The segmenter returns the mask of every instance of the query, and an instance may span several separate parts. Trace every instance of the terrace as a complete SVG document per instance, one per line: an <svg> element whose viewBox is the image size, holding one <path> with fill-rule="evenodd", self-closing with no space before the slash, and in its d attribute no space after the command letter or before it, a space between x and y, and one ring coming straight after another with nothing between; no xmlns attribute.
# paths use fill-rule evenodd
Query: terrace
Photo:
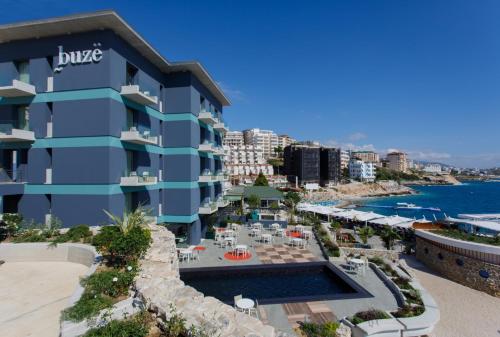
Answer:
<svg viewBox="0 0 500 337"><path fill-rule="evenodd" d="M396 299L378 276L369 268L365 268L363 272L356 273L345 269L345 263L342 259L327 260L310 226L289 226L282 222L278 227L270 221L259 227L259 223L237 224L229 224L226 228L214 227L214 239L204 239L199 246L179 248L181 278L188 284L209 296L213 296L233 306L232 296L240 294L256 301L257 310L254 314L262 321L291 336L296 336L299 322L308 321L323 323L336 320L368 308L375 307L385 310L397 310ZM296 239L303 240L301 245Z"/></svg>

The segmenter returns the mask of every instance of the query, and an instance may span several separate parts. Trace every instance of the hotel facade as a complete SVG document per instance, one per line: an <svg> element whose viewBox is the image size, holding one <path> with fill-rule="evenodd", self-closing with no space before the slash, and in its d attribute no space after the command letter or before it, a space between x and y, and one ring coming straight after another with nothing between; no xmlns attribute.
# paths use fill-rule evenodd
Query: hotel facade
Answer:
<svg viewBox="0 0 500 337"><path fill-rule="evenodd" d="M171 225L187 236L188 242L197 244L203 236L210 216L226 205L223 196L224 174L222 140L227 129L223 123L223 108L231 103L203 67L198 62L171 62L166 60L113 11L101 12L0 26L0 205L2 213L18 213L41 224L52 217L60 218L65 228L79 224L98 225L109 223L103 209L118 215L142 205L150 209L157 222Z"/></svg>

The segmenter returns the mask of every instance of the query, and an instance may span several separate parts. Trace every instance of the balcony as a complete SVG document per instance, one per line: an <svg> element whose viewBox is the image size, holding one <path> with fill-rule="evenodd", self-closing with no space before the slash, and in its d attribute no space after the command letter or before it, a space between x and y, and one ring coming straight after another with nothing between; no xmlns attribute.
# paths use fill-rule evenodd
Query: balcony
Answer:
<svg viewBox="0 0 500 337"><path fill-rule="evenodd" d="M139 132L136 128L137 127L132 127L128 130L124 131L121 132L121 135L120 140L126 142L127 142L144 145L157 145L158 143L158 137L150 135L150 131Z"/></svg>
<svg viewBox="0 0 500 337"><path fill-rule="evenodd" d="M228 129L223 122L217 122L219 123L215 123L213 127L214 127L214 129L222 133L225 133L229 131Z"/></svg>
<svg viewBox="0 0 500 337"><path fill-rule="evenodd" d="M8 184L25 183L26 181L26 174L25 170L21 169L11 170L5 170L4 168L0 168L0 184Z"/></svg>
<svg viewBox="0 0 500 337"><path fill-rule="evenodd" d="M229 201L223 197L219 197L217 200L217 204L218 208L228 207L227 206L229 205Z"/></svg>
<svg viewBox="0 0 500 337"><path fill-rule="evenodd" d="M203 122L207 124L213 125L217 123L218 121L213 115L211 112L207 111L201 111L198 116L198 119Z"/></svg>
<svg viewBox="0 0 500 337"><path fill-rule="evenodd" d="M15 122L10 122L0 121L0 142L35 142L35 136L33 131L16 128Z"/></svg>
<svg viewBox="0 0 500 337"><path fill-rule="evenodd" d="M219 146L215 146L213 149L213 151L214 155L223 156L225 155L225 152L223 147Z"/></svg>
<svg viewBox="0 0 500 337"><path fill-rule="evenodd" d="M200 144L198 148L198 150L202 152L213 153L215 149L212 143L207 142L203 142L205 143Z"/></svg>
<svg viewBox="0 0 500 337"><path fill-rule="evenodd" d="M217 181L223 182L224 181L228 181L229 179L229 174L225 172L217 172L217 174L215 176Z"/></svg>
<svg viewBox="0 0 500 337"><path fill-rule="evenodd" d="M199 210L199 214L204 215L209 215L214 213L218 210L218 206L217 202L207 202L200 205Z"/></svg>
<svg viewBox="0 0 500 337"><path fill-rule="evenodd" d="M207 169L205 170L203 170L203 171L199 177L199 178L198 182L203 183L207 183L211 182L216 181L216 176L212 175L211 171Z"/></svg>
<svg viewBox="0 0 500 337"><path fill-rule="evenodd" d="M128 175L121 177L120 181L120 185L123 186L142 186L153 185L157 183L157 177L150 176L148 172L143 172L142 176L140 176L135 172L131 172Z"/></svg>
<svg viewBox="0 0 500 337"><path fill-rule="evenodd" d="M17 80L14 79L11 86L4 86L0 87L0 97L21 97L32 96L36 95L36 91L35 86L32 85L21 81Z"/></svg>
<svg viewBox="0 0 500 337"><path fill-rule="evenodd" d="M158 100L157 96L151 96L148 91L140 91L139 85L129 85L125 86L122 86L120 94L125 97L135 102L140 104L147 105L157 104Z"/></svg>

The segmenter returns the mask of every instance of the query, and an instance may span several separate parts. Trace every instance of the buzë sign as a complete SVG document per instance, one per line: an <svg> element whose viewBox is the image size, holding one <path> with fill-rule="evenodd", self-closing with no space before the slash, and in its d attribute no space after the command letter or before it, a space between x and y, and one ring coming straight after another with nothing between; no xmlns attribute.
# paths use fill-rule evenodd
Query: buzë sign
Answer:
<svg viewBox="0 0 500 337"><path fill-rule="evenodd" d="M97 63L103 59L103 53L101 49L97 48L87 50L64 52L63 46L58 46L59 51L58 60L58 64L54 71L57 72L61 72L64 67L70 63L73 65L82 64ZM95 47L99 47L102 45L99 43L94 43L93 46Z"/></svg>

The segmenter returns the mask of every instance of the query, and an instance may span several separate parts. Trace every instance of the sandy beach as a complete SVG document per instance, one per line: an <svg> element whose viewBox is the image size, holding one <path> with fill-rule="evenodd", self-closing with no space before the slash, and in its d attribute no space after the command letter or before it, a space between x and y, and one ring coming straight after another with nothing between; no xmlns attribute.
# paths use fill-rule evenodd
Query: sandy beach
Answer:
<svg viewBox="0 0 500 337"><path fill-rule="evenodd" d="M441 313L441 319L431 337L491 337L500 336L500 299L487 294L464 286L439 276L435 274L412 257L405 259L407 263L413 270L423 287L427 289L437 302Z"/></svg>

